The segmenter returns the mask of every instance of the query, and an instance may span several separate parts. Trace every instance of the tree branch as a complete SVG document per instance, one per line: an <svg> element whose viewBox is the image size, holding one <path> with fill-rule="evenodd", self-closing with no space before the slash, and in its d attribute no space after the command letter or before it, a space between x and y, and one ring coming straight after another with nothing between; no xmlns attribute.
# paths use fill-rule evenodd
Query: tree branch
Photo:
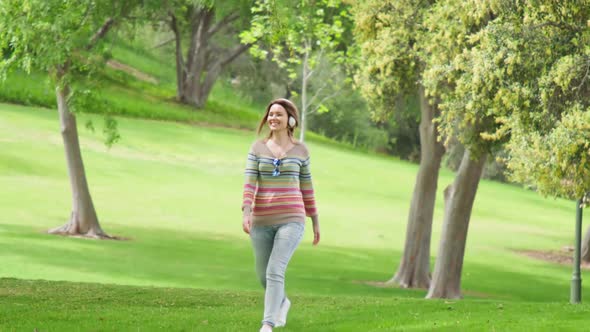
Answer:
<svg viewBox="0 0 590 332"><path fill-rule="evenodd" d="M324 80L324 81L323 85L319 88L306 106L306 108L312 105L317 98L321 93L322 89L323 91L325 87L326 88L329 82L329 78L328 80Z"/></svg>
<svg viewBox="0 0 590 332"><path fill-rule="evenodd" d="M576 89L577 89L577 93L579 94L579 92L582 88L584 84L588 78L590 73L590 60L589 58L587 62L585 74L580 83Z"/></svg>
<svg viewBox="0 0 590 332"><path fill-rule="evenodd" d="M311 49L307 46L309 45L307 39L305 39L304 42L304 48L305 50L303 62L302 64L303 68L302 79L304 83L307 82L314 72L314 70L309 70L308 72L309 66L309 60Z"/></svg>
<svg viewBox="0 0 590 332"><path fill-rule="evenodd" d="M310 70L304 78L306 81L310 79L309 78L313 75L311 74L314 74L314 70Z"/></svg>
<svg viewBox="0 0 590 332"><path fill-rule="evenodd" d="M168 44L174 41L175 41L176 38L174 37L172 37L168 39L161 42L157 44L152 47L154 49L159 48Z"/></svg>
<svg viewBox="0 0 590 332"><path fill-rule="evenodd" d="M228 53L228 55L219 61L219 66L223 67L230 63L234 60L240 55L250 48L253 44L241 44Z"/></svg>
<svg viewBox="0 0 590 332"><path fill-rule="evenodd" d="M314 109L313 111L307 113L309 114L317 112L317 111L322 104L326 101L332 98L341 93L341 90L338 90L323 98L317 105Z"/></svg>
<svg viewBox="0 0 590 332"><path fill-rule="evenodd" d="M115 21L112 17L109 17L101 27L93 36L90 40L89 44L86 46L86 50L91 50L101 38L103 38L113 25Z"/></svg>
<svg viewBox="0 0 590 332"><path fill-rule="evenodd" d="M546 27L548 26L566 30L568 30L573 32L577 32L581 30L579 27L563 22L558 22L548 21L546 22L534 25L530 25L529 28L532 29L536 29Z"/></svg>
<svg viewBox="0 0 590 332"><path fill-rule="evenodd" d="M91 6L90 2L89 2L81 20L76 30L78 30L83 26L86 21L91 8Z"/></svg>
<svg viewBox="0 0 590 332"><path fill-rule="evenodd" d="M222 19L209 29L208 33L208 37L210 37L229 24L239 18L239 16L237 12L233 12L222 18Z"/></svg>

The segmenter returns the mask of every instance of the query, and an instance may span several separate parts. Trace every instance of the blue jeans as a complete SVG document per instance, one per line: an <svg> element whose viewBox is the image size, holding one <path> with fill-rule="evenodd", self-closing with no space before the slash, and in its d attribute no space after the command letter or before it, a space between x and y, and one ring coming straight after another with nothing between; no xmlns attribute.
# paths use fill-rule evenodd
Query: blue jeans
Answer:
<svg viewBox="0 0 590 332"><path fill-rule="evenodd" d="M265 226L253 226L250 233L255 256L256 271L262 285L265 289L265 295L263 324L268 324L274 327L280 306L286 297L284 288L284 279L287 266L304 233L305 223L299 222L290 222L288 223Z"/></svg>

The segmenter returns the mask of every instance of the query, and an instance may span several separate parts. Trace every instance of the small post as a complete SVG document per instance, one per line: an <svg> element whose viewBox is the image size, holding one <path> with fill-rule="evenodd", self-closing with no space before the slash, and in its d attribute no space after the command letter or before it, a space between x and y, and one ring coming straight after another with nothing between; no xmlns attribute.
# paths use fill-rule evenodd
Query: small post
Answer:
<svg viewBox="0 0 590 332"><path fill-rule="evenodd" d="M581 303L581 275L580 271L581 255L581 243L582 221L582 199L579 199L576 203L576 217L575 236L574 259L574 265L571 286L570 303L575 304Z"/></svg>

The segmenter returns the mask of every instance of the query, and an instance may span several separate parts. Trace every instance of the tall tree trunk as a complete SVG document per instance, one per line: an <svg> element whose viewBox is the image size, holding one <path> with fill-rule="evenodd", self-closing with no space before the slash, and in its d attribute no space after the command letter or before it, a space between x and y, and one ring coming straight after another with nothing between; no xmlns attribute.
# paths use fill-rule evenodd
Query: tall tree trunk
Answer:
<svg viewBox="0 0 590 332"><path fill-rule="evenodd" d="M460 283L469 222L476 193L486 158L485 154L473 160L468 149L466 149L460 166L452 185L448 186L444 192L445 210L442 233L432 281L426 298L461 298Z"/></svg>
<svg viewBox="0 0 590 332"><path fill-rule="evenodd" d="M587 228L582 244L582 249L581 258L582 262L589 263L590 263L590 227Z"/></svg>
<svg viewBox="0 0 590 332"><path fill-rule="evenodd" d="M67 100L69 93L69 88L67 84L65 86L56 88L56 94L61 128L61 132L65 148L65 152L72 193L72 210L69 222L63 226L47 231L53 234L76 235L81 235L98 238L103 237L108 237L101 229L88 187L79 142L76 120L75 116L69 111Z"/></svg>
<svg viewBox="0 0 590 332"><path fill-rule="evenodd" d="M197 83L197 88L195 92L194 101L194 105L199 108L204 107L207 101L214 84L221 73L222 68L219 64L215 64L210 67L206 74L205 78L200 82Z"/></svg>
<svg viewBox="0 0 590 332"><path fill-rule="evenodd" d="M170 13L170 27L174 34L175 48L176 71L177 87L177 99L180 101L185 102L183 93L184 89L184 83L186 79L186 70L184 61L183 57L182 46L182 38L176 17L176 16Z"/></svg>
<svg viewBox="0 0 590 332"><path fill-rule="evenodd" d="M308 65L309 57L309 50L306 43L306 51L304 57L302 68L301 104L301 111L299 129L300 127L300 141L304 142L305 137L306 125L307 101L307 88L309 76L309 69Z"/></svg>
<svg viewBox="0 0 590 332"><path fill-rule="evenodd" d="M191 34L191 42L187 56L187 75L185 80L182 100L197 107L201 107L205 104L202 101L201 81L209 68L209 35L208 33L214 18L214 13L213 9L207 8L195 8L192 15Z"/></svg>
<svg viewBox="0 0 590 332"><path fill-rule="evenodd" d="M406 237L403 257L396 273L387 283L393 283L405 288L428 288L430 284L430 247L433 215L441 160L445 152L444 144L437 141L438 134L437 127L433 120L439 113L436 106L429 103L425 95L424 87L420 86L419 90L421 110L420 137L421 158L408 217L406 232Z"/></svg>

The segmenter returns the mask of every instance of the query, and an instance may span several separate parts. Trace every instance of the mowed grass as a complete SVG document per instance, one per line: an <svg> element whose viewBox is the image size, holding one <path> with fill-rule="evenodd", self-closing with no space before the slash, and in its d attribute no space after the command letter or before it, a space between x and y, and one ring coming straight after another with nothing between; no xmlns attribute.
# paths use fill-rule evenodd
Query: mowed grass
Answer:
<svg viewBox="0 0 590 332"><path fill-rule="evenodd" d="M6 319L3 330L71 331L148 331L155 330L178 331L258 331L259 310L262 306L262 298L258 292L175 288L164 288L37 281L20 281L9 279L2 281L2 295L9 297L12 303L1 314L6 317L35 317L25 322ZM289 316L288 326L278 330L291 331L426 331L434 330L451 331L463 330L472 331L547 331L585 330L587 326L587 306L575 306L559 303L501 303L487 300L441 301L429 301L413 298L361 296L298 295L290 296L295 305Z"/></svg>
<svg viewBox="0 0 590 332"><path fill-rule="evenodd" d="M94 133L82 128L89 118L101 124L100 116L86 115L79 117L81 141L90 189L103 227L110 234L125 237L127 241L99 241L46 235L43 231L67 222L71 199L56 111L0 104L0 262L0 330L113 330L256 331L261 318L263 294L256 280L249 239L241 230L241 192L246 153L255 136L251 131L186 125L180 123L118 118L122 141L110 149L103 145L100 125ZM356 152L313 141L308 144L312 153L312 168L322 226L322 243L312 248L310 228L290 264L286 286L294 305L285 331L487 330L586 330L589 305L568 305L571 268L534 260L514 252L518 249L557 250L573 242L574 202L544 198L515 186L481 181L470 226L462 280L465 299L460 301L424 301L425 291L371 287L367 282L388 280L397 267L404 240L407 213L417 166L392 158ZM443 203L438 195L431 252L436 255L441 228ZM439 190L453 181L453 173L442 171Z"/></svg>

